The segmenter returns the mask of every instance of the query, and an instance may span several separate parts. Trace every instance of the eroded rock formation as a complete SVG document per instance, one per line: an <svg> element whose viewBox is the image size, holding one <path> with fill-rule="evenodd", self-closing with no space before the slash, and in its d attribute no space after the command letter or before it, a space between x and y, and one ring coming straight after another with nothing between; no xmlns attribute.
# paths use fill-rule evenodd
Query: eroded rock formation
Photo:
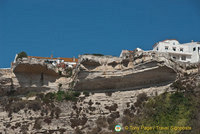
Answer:
<svg viewBox="0 0 200 134"><path fill-rule="evenodd" d="M155 86L160 85L165 85L175 80L177 76L178 69L180 68L175 62L169 59L164 55L160 56L152 52L138 52L132 58L126 59L108 56L100 56L84 55L80 57L80 62L77 68L77 72L75 76L75 83L74 90L103 90L107 89L112 90L129 90L138 88Z"/></svg>
<svg viewBox="0 0 200 134"><path fill-rule="evenodd" d="M67 89L71 78L67 78L65 75L61 75L58 73L58 69L53 67L53 66L45 64L38 62L28 61L26 62L14 63L11 69L0 69L0 96L2 96L12 93L10 92L15 92L15 94L24 94L30 92L41 92L51 90L56 90L61 87Z"/></svg>
<svg viewBox="0 0 200 134"><path fill-rule="evenodd" d="M158 96L159 95L166 92L173 92L179 88L182 90L194 89L199 90L199 85L200 81L199 76L199 64L179 63L174 61L166 55L153 52L148 52L140 51L126 59L109 56L99 56L85 55L81 56L79 60L80 62L71 78L66 78L66 76L61 76L57 74L55 69L42 63L34 62L22 62L10 69L0 69L0 76L0 132L7 133L62 133L66 134L73 133L78 134L82 133L86 134L107 133L112 133L116 124L123 126L127 125L126 115L133 117L142 111L140 108L144 101L147 101L148 97ZM67 91L72 87L76 90L81 91L81 95L74 101L68 100L70 96L64 96L65 98L59 96L62 92L53 97L51 96L59 89L58 85L62 85L62 90ZM30 94L30 91L37 92L37 95ZM87 92L84 94L85 89L93 92L91 93ZM14 89L17 94L11 94ZM178 78L181 82L176 82ZM121 90L129 90L127 91L119 91ZM183 77L186 79L179 79ZM176 80L175 85L173 82ZM61 99L63 101L57 101Z"/></svg>

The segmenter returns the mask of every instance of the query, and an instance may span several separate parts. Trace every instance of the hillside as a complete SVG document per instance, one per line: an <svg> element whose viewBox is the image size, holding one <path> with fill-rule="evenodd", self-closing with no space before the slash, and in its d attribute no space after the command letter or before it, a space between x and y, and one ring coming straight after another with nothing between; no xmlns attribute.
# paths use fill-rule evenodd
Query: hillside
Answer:
<svg viewBox="0 0 200 134"><path fill-rule="evenodd" d="M174 61L166 55L162 55L158 53L141 51L135 53L130 59L125 59L109 56L82 55L76 68L72 70L70 75L66 72L61 75L58 68L54 68L47 64L36 61L23 61L14 65L11 69L0 69L0 121L0 132L5 133L63 133L67 134L71 133L80 134L112 134L117 133L122 134L137 133L139 134L144 133L177 134L190 133L195 134L200 133L200 117L199 113L200 93L200 76L198 64L180 63ZM114 128L118 123L122 128L122 132L115 132Z"/></svg>

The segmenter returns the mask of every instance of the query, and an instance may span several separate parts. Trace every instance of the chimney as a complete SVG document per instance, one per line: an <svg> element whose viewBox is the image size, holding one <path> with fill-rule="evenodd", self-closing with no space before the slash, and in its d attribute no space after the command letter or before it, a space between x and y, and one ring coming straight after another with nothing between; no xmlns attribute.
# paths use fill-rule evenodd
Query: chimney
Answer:
<svg viewBox="0 0 200 134"><path fill-rule="evenodd" d="M51 59L53 59L53 54L51 54Z"/></svg>
<svg viewBox="0 0 200 134"><path fill-rule="evenodd" d="M191 42L194 42L192 39Z"/></svg>

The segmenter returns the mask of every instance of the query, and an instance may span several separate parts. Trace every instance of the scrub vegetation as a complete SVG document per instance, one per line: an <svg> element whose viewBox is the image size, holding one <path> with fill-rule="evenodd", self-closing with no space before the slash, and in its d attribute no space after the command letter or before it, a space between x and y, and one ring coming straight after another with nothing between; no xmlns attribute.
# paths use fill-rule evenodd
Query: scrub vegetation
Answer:
<svg viewBox="0 0 200 134"><path fill-rule="evenodd" d="M153 97L149 97L144 93L138 94L136 103L128 103L126 107L123 112L122 121L120 121L122 127L122 131L118 134L199 134L200 130L199 125L200 127L200 86L196 86L189 81L185 81L183 84L182 81L177 81L172 84L173 92L166 92L162 94ZM108 125L99 125L101 123L95 123L98 125L91 132L104 132L101 130L106 128L112 131L105 134L114 134L115 132L113 128L119 122L115 119L119 118L118 114L114 114L116 115L117 118L113 118L114 116L104 116L104 122ZM111 122L110 119L114 119ZM184 128L186 130L180 130ZM138 126L139 130L136 129ZM112 111L111 115L114 113ZM126 126L126 131L125 129Z"/></svg>
<svg viewBox="0 0 200 134"><path fill-rule="evenodd" d="M42 94L38 95L39 98L46 103L47 103L51 102L55 100L56 101L65 101L63 100L72 101L76 101L78 97L79 97L81 93L77 91L68 91L64 92L66 91L59 91L61 90L58 91L54 93L50 92L44 95L45 94Z"/></svg>
<svg viewBox="0 0 200 134"><path fill-rule="evenodd" d="M199 114L199 103L200 105L199 93L177 92L173 92L175 93L165 93L160 95L153 98L150 98L146 101L141 102L138 98L137 102L134 104L138 104L138 100L139 101L141 105L138 105L137 110L137 114L133 115L131 110L127 112L127 109L123 119L123 125L125 126L129 126L127 133L142 134L148 134L153 133L151 134L157 133L162 134L171 133L169 134L186 133L193 133L195 134L200 132L200 130L197 123L200 121ZM172 127L191 127L192 129L193 130L182 131L178 130L174 130ZM153 130L142 130L141 131L141 126L154 127ZM131 129L130 126L136 126L140 127L139 131ZM161 127L165 128L167 130L161 130Z"/></svg>
<svg viewBox="0 0 200 134"><path fill-rule="evenodd" d="M23 57L27 57L28 56L26 52L22 51L23 52L18 53L18 55L16 59L23 58Z"/></svg>

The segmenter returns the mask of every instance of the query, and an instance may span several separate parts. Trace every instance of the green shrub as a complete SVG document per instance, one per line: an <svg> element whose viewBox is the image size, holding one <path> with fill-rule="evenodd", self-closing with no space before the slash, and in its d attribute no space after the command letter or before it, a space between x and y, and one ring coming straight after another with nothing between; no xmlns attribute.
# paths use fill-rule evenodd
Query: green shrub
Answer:
<svg viewBox="0 0 200 134"><path fill-rule="evenodd" d="M48 103L52 102L55 98L56 97L55 93L50 92L48 93L42 97L41 95L43 101L45 102L43 103Z"/></svg>
<svg viewBox="0 0 200 134"><path fill-rule="evenodd" d="M101 56L105 56L102 54L95 54L97 53L91 54L86 54L88 53L84 54L84 55L88 55Z"/></svg>
<svg viewBox="0 0 200 134"><path fill-rule="evenodd" d="M81 93L77 91L74 91L73 94L75 97L79 97Z"/></svg>
<svg viewBox="0 0 200 134"><path fill-rule="evenodd" d="M70 100L74 101L76 99L74 95L73 96L73 92L69 91L67 93L66 91L65 98L66 100Z"/></svg>
<svg viewBox="0 0 200 134"><path fill-rule="evenodd" d="M41 110L41 104L42 106L41 101L35 100L31 100L33 101L28 101L27 104L28 109L33 109L31 110L36 111Z"/></svg>
<svg viewBox="0 0 200 134"><path fill-rule="evenodd" d="M36 100L43 100L44 96L45 96L44 93L39 93L37 94L36 95Z"/></svg>
<svg viewBox="0 0 200 134"><path fill-rule="evenodd" d="M179 80L178 80L174 82L173 83L171 86L172 87L176 89L178 90L176 91L184 90L186 88L182 85L184 84Z"/></svg>
<svg viewBox="0 0 200 134"><path fill-rule="evenodd" d="M93 54L91 55L98 56L105 56L102 54Z"/></svg>
<svg viewBox="0 0 200 134"><path fill-rule="evenodd" d="M142 103L148 99L148 98L146 93L142 93L137 96L137 101L135 103L136 108L137 107L141 107Z"/></svg>
<svg viewBox="0 0 200 134"><path fill-rule="evenodd" d="M86 97L89 96L89 92L88 91L84 91L83 93Z"/></svg>
<svg viewBox="0 0 200 134"><path fill-rule="evenodd" d="M7 106L6 110L11 113L13 112L16 113L20 111L20 110L25 108L26 102L22 100L20 101L12 102L11 104Z"/></svg>
<svg viewBox="0 0 200 134"><path fill-rule="evenodd" d="M21 58L26 57L28 56L26 52L22 51L23 52L18 53L17 59Z"/></svg>
<svg viewBox="0 0 200 134"><path fill-rule="evenodd" d="M80 92L76 91L65 91L67 92L63 91L60 90L55 93L50 92L45 95L41 95L39 96L38 94L37 98L43 100L45 104L46 103L50 103L55 100L58 101L68 100L75 101L77 97L81 96L80 95Z"/></svg>
<svg viewBox="0 0 200 134"><path fill-rule="evenodd" d="M64 99L65 93L66 92L62 91L59 90L56 94L56 100L58 101L62 101Z"/></svg>
<svg viewBox="0 0 200 134"><path fill-rule="evenodd" d="M74 85L76 83L74 82L76 81L72 81L70 84L71 89Z"/></svg>
<svg viewBox="0 0 200 134"><path fill-rule="evenodd" d="M26 95L26 99L27 98L31 97L36 96L36 92L30 92Z"/></svg>
<svg viewBox="0 0 200 134"><path fill-rule="evenodd" d="M60 75L62 75L62 71L59 70L58 73Z"/></svg>
<svg viewBox="0 0 200 134"><path fill-rule="evenodd" d="M51 100L55 98L55 93L50 92L46 94L45 97L46 98L51 99Z"/></svg>
<svg viewBox="0 0 200 134"><path fill-rule="evenodd" d="M160 95L153 98L149 98L146 102L143 103L143 107L141 107L137 113L139 113L138 114L132 117L128 114L124 114L124 117L122 122L129 126L134 124L136 126L142 126L140 125L148 126L161 126L165 127L172 126L191 126L189 125L189 121L191 118L192 113L193 115L194 108L196 105L194 99L191 98L191 96L187 96L183 93L179 92L174 92L176 93L164 93ZM148 133L152 134L156 133L163 134L167 133L174 134L181 133L178 131L165 131L153 130ZM139 99L144 100L146 100L146 97L143 98L145 99L141 99L142 97ZM140 133L145 133L145 132L141 130ZM132 131L133 134L136 131Z"/></svg>

